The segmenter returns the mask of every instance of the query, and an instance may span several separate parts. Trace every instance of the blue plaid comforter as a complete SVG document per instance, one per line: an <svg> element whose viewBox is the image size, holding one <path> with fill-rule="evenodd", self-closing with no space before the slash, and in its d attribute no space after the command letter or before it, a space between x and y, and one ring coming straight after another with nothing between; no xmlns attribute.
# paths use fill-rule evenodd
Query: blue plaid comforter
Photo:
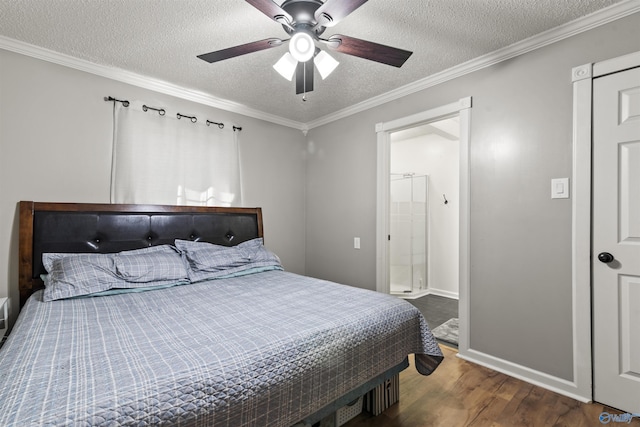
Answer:
<svg viewBox="0 0 640 427"><path fill-rule="evenodd" d="M290 426L403 360L407 354L416 353L416 366L422 374L429 374L441 360L443 355L419 311L407 302L391 296L280 271L272 271L139 293L43 302L41 290L32 296L23 309L10 336L0 352L0 425L9 426L201 425L206 426Z"/></svg>

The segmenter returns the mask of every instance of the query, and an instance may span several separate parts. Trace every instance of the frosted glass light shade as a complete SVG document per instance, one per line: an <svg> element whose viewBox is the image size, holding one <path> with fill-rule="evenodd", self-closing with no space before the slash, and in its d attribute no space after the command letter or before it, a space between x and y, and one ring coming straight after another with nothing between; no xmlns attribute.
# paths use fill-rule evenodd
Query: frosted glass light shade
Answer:
<svg viewBox="0 0 640 427"><path fill-rule="evenodd" d="M301 62L305 62L311 59L315 52L315 47L313 39L311 35L305 32L301 31L294 34L290 40L289 45L289 50L291 54L297 61Z"/></svg>
<svg viewBox="0 0 640 427"><path fill-rule="evenodd" d="M340 63L324 51L321 51L315 56L314 61L315 65L323 79L329 76L335 69Z"/></svg>
<svg viewBox="0 0 640 427"><path fill-rule="evenodd" d="M286 79L291 81L295 73L297 62L293 56L288 52L281 57L273 67L276 71Z"/></svg>

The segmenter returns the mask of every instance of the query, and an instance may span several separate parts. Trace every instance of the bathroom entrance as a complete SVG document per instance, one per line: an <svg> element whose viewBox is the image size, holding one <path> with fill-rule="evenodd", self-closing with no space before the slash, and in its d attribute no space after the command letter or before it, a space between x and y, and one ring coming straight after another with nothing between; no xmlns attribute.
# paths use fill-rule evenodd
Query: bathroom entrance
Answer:
<svg viewBox="0 0 640 427"><path fill-rule="evenodd" d="M390 133L389 216L389 281L390 293L408 298L417 298L428 293L458 299L459 267L459 164L460 152L459 135L460 131L459 116L447 118Z"/></svg>
<svg viewBox="0 0 640 427"><path fill-rule="evenodd" d="M413 282L411 292L402 292L400 296L416 303L424 299L443 299L458 302L458 347L461 355L469 351L469 264L470 192L469 165L470 121L472 106L472 97L466 97L454 102L390 121L377 123L375 127L377 144L376 277L376 291L391 294L390 274L391 248L391 183L392 173L410 173L427 176L427 196L425 236L426 246L426 283L424 277L421 291ZM429 295L415 299L422 292ZM457 150L447 155L448 149ZM440 175L447 177L441 180Z"/></svg>

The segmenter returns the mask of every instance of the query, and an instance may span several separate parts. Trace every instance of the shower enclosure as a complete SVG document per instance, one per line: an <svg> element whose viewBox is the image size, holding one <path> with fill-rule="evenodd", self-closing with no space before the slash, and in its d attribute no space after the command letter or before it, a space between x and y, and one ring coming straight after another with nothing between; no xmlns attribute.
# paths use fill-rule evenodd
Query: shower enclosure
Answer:
<svg viewBox="0 0 640 427"><path fill-rule="evenodd" d="M428 176L411 173L397 174L393 172L390 176L390 262L389 269L391 294L407 297L417 297L427 292L427 263L428 203Z"/></svg>

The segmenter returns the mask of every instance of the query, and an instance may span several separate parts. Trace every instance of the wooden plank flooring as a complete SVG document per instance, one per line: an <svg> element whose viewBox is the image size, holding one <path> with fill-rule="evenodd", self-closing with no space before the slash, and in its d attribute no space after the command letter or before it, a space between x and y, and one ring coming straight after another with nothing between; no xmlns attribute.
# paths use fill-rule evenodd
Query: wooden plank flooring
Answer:
<svg viewBox="0 0 640 427"><path fill-rule="evenodd" d="M542 427L551 426L590 427L603 425L599 419L601 412L620 414L617 410L598 404L585 404L567 397L469 362L456 357L457 349L441 345L445 360L431 376L420 376L413 365L400 374L400 401L375 418L365 412L347 423L344 427L452 427L461 426L484 427ZM630 424L610 421L609 426L622 425L640 426L640 419L635 418Z"/></svg>

